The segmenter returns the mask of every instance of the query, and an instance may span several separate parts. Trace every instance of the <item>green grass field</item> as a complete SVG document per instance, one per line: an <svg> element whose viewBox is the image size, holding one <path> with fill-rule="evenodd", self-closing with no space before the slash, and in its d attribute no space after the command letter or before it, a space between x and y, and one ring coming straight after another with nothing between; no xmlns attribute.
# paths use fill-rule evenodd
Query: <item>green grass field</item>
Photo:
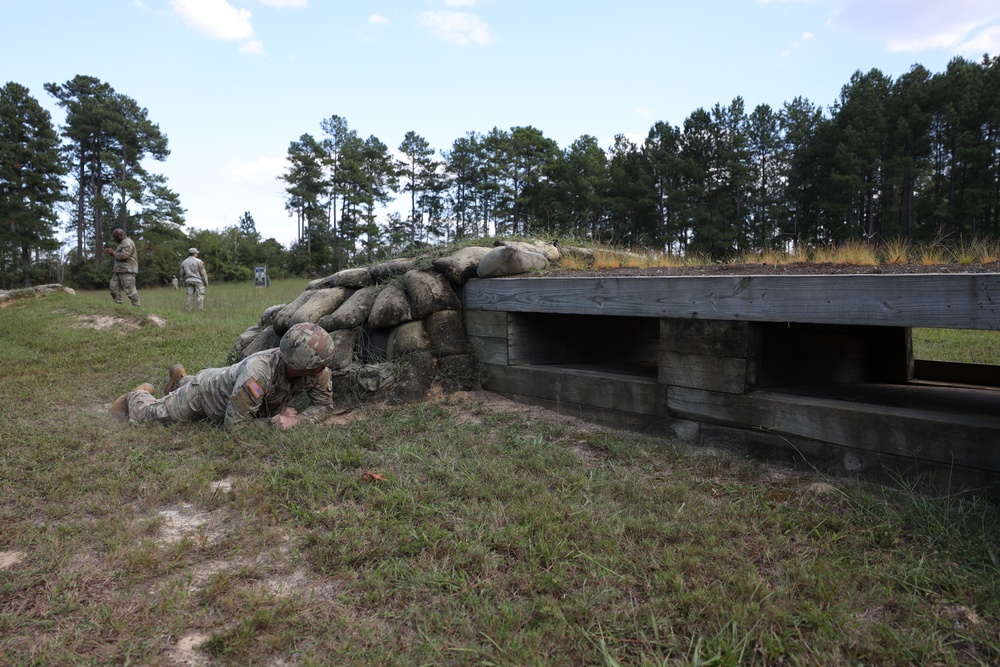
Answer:
<svg viewBox="0 0 1000 667"><path fill-rule="evenodd" d="M305 280L276 282L267 290L235 285L209 285L205 312L185 313L183 292L144 289L142 309L113 305L106 293L59 294L13 302L0 312L0 665L987 665L1000 663L1000 523L996 507L974 499L944 499L808 474L584 424L474 391L407 406L362 404L348 424L231 435L209 425L131 426L107 414L110 401L144 380L162 386L169 364L180 361L190 369L223 364L235 338L271 304L291 301L305 286ZM949 342L915 331L918 357L998 363L996 331L982 343Z"/></svg>

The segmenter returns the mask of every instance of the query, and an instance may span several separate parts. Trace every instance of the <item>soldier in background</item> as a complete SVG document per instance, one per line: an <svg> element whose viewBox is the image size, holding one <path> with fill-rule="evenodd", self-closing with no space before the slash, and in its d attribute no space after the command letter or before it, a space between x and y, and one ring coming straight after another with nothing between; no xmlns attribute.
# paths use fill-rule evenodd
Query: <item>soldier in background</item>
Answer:
<svg viewBox="0 0 1000 667"><path fill-rule="evenodd" d="M113 273L109 287L111 296L115 303L122 303L121 293L123 290L129 298L133 306L140 306L140 299L136 287L136 278L138 271L138 264L137 251L134 243L120 227L112 232L113 239L119 243L116 249L105 248L105 253L114 257Z"/></svg>
<svg viewBox="0 0 1000 667"><path fill-rule="evenodd" d="M173 276L175 277L172 277L171 284L174 290L177 291L178 289L178 280L177 276Z"/></svg>
<svg viewBox="0 0 1000 667"><path fill-rule="evenodd" d="M252 354L240 362L229 367L204 369L191 377L179 363L172 366L164 397L157 399L152 396L153 386L147 382L120 397L112 404L110 411L136 422L171 422L205 420L220 424L229 432L253 424L273 425L285 429L303 423L317 423L334 414L330 374L326 366L333 354L333 340L327 332L314 323L300 323L291 327L280 340L279 347ZM299 413L289 405L294 398L304 394L308 397L311 406Z"/></svg>
<svg viewBox="0 0 1000 667"><path fill-rule="evenodd" d="M182 261L180 267L180 279L186 286L187 292L186 309L191 312L196 295L199 311L204 309L205 288L209 282L203 261L198 258L198 249L193 247L189 249L189 257Z"/></svg>

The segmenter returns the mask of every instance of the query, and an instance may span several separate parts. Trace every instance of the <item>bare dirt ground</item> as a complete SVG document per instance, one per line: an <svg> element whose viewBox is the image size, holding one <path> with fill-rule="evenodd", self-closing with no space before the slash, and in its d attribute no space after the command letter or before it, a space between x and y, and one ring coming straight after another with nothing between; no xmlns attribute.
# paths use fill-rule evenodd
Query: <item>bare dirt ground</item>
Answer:
<svg viewBox="0 0 1000 667"><path fill-rule="evenodd" d="M81 315L77 319L82 327L98 330L105 330L112 329L116 330L137 329L142 326L142 318L125 318L103 315ZM154 314L150 314L145 317L161 329L167 322L161 317Z"/></svg>

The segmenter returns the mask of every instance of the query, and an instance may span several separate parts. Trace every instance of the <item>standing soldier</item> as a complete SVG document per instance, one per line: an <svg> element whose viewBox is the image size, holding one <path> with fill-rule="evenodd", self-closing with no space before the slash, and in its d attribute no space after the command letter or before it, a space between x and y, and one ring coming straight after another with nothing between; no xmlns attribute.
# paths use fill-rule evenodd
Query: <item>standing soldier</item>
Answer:
<svg viewBox="0 0 1000 667"><path fill-rule="evenodd" d="M189 249L189 257L180 263L180 277L186 286L187 291L186 310L191 311L196 294L198 310L203 310L205 289L208 283L207 275L203 261L198 258L198 250L193 247Z"/></svg>
<svg viewBox="0 0 1000 667"><path fill-rule="evenodd" d="M105 248L105 253L114 257L113 273L109 287L111 296L115 303L122 304L121 292L124 291L129 298L133 306L140 306L140 299L136 287L136 276L138 272L138 264L137 251L134 243L120 227L113 231L112 237L119 243L117 249Z"/></svg>

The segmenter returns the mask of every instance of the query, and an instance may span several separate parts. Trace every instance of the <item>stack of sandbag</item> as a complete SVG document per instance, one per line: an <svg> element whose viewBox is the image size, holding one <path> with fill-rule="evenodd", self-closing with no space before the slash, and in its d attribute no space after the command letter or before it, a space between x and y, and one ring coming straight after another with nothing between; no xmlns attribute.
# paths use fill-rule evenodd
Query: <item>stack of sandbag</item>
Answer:
<svg viewBox="0 0 1000 667"><path fill-rule="evenodd" d="M477 363L465 336L461 312L461 288L469 279L501 277L542 270L560 258L557 246L540 242L499 241L495 247L468 246L443 257L428 259L399 259L362 268L350 268L311 282L294 301L266 308L258 323L248 328L236 341L228 358L231 364L255 352L275 347L289 327L301 322L314 322L332 334L338 352L331 364L336 390L357 396L382 392L397 400L417 400L425 395L436 378L452 386L468 388L478 383Z"/></svg>

